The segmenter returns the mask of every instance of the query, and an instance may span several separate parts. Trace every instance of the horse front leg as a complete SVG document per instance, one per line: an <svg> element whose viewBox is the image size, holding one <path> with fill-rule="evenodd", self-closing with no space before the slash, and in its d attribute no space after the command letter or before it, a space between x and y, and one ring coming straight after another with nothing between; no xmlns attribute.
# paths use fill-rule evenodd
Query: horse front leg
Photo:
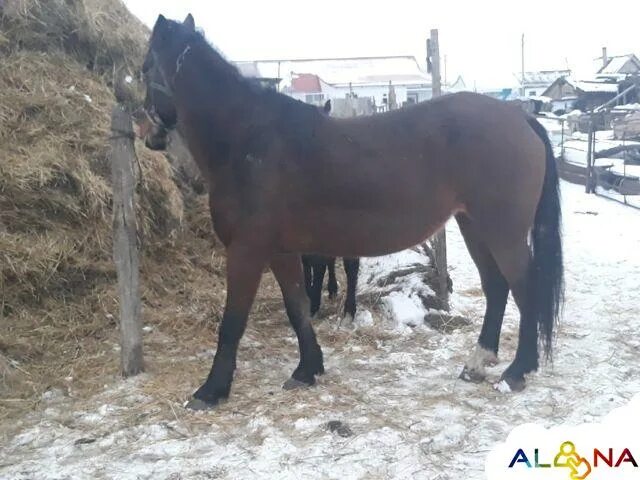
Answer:
<svg viewBox="0 0 640 480"><path fill-rule="evenodd" d="M292 389L297 387L313 385L315 381L315 375L324 373L323 356L310 320L309 309L309 301L303 286L303 274L299 255L275 255L271 262L271 267L281 289L288 318L298 338L300 357L299 364L288 381L284 384L283 388Z"/></svg>
<svg viewBox="0 0 640 480"><path fill-rule="evenodd" d="M225 307L222 320L219 329L219 336L217 348L212 367L204 384L194 393L193 398L187 403L187 409L202 410L212 408L222 400L228 398L236 365L236 358L238 346L246 327L248 315L259 285L263 269L268 260L268 255L260 253L260 249L253 246L233 244L227 250L227 294Z"/></svg>
<svg viewBox="0 0 640 480"><path fill-rule="evenodd" d="M336 276L335 269L336 257L327 257L328 279L328 283L327 287L329 295L329 298L333 300L337 297L338 286Z"/></svg>

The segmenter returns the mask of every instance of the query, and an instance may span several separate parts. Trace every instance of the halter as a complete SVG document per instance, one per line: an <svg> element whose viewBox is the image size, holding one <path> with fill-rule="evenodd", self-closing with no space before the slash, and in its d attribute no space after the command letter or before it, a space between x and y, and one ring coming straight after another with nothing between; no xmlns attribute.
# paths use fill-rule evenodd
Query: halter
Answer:
<svg viewBox="0 0 640 480"><path fill-rule="evenodd" d="M158 114L155 108L155 104L153 92L157 90L170 98L174 98L174 93L167 78L166 73L160 62L156 51L151 48L151 54L154 62L154 66L159 69L160 74L163 83L150 82L149 87L151 91L152 106L150 111L145 109L145 113L151 122L162 131L163 134L175 128L176 124L167 125ZM187 55L191 50L191 46L187 45L183 52L176 58L176 68L173 78L173 83L181 70Z"/></svg>

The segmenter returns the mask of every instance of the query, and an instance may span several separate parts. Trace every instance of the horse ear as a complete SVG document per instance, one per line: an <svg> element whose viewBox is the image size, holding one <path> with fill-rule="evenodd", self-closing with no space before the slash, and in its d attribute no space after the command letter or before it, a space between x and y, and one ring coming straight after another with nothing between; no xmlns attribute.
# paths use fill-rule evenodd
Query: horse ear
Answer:
<svg viewBox="0 0 640 480"><path fill-rule="evenodd" d="M167 21L166 17L163 16L165 15L160 14L159 15L156 21L153 29L154 31L158 30L160 31L164 28L166 27Z"/></svg>
<svg viewBox="0 0 640 480"><path fill-rule="evenodd" d="M194 18L191 13L189 13L183 22L183 24L187 29L191 31L195 31L195 23Z"/></svg>

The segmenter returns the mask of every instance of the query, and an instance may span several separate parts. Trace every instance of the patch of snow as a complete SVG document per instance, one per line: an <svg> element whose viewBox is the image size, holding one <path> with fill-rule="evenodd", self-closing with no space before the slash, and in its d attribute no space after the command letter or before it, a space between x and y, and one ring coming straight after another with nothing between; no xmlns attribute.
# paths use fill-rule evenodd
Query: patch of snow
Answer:
<svg viewBox="0 0 640 480"><path fill-rule="evenodd" d="M356 311L356 315L353 323L355 327L368 327L373 325L374 323L373 317L370 311L364 308L360 308Z"/></svg>
<svg viewBox="0 0 640 480"><path fill-rule="evenodd" d="M390 255L379 257L361 259L361 265L358 289L358 293L379 298L377 304L383 317L400 331L408 332L407 327L414 327L423 324L428 310L421 299L436 295L423 279L425 268L430 265L430 259L420 246Z"/></svg>
<svg viewBox="0 0 640 480"><path fill-rule="evenodd" d="M382 307L388 317L395 320L399 327L404 326L414 327L423 323L426 310L421 301L415 294L407 294L403 292L394 291L380 299Z"/></svg>
<svg viewBox="0 0 640 480"><path fill-rule="evenodd" d="M511 393L511 389L507 382L503 380L494 385L494 388L501 393Z"/></svg>

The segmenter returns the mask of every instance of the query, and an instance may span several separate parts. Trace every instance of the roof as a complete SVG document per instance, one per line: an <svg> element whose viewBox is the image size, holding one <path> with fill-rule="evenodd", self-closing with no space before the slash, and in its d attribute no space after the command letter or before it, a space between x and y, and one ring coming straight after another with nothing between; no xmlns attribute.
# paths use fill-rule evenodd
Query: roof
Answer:
<svg viewBox="0 0 640 480"><path fill-rule="evenodd" d="M291 81L291 91L298 93L315 93L322 92L322 88L320 82L320 80L317 75L306 73L300 74L293 74Z"/></svg>
<svg viewBox="0 0 640 480"><path fill-rule="evenodd" d="M278 60L261 60L250 62L238 62L239 67L245 63L252 63L256 65L260 77L277 78L282 78L284 84L290 84L295 72L303 72L315 75L332 86L365 85L371 86L387 85L391 82L396 85L431 85L431 77L420 69L414 56L391 56L389 57L368 57Z"/></svg>
<svg viewBox="0 0 640 480"><path fill-rule="evenodd" d="M516 74L516 75L520 82L526 86L547 86L554 82L557 78L570 76L571 72L570 70L545 70L541 71L524 72L524 76L521 74Z"/></svg>
<svg viewBox="0 0 640 480"><path fill-rule="evenodd" d="M257 66L256 62L235 62L235 65L243 76L248 77L256 78L260 77L260 73Z"/></svg>
<svg viewBox="0 0 640 480"><path fill-rule="evenodd" d="M560 77L549 86L542 94L544 96L551 96L551 91L555 85L559 84L561 85L566 84L572 87L576 91L569 95L565 94L561 99L557 99L553 96L554 100L565 100L576 97L576 92L587 93L609 93L614 95L618 93L618 84L615 82L606 81L606 79L598 78L594 78L586 80L577 80L571 77Z"/></svg>
<svg viewBox="0 0 640 480"><path fill-rule="evenodd" d="M467 90L466 84L463 79L461 75L459 75L455 81L451 84L447 85L444 86L444 90L450 93L465 91Z"/></svg>
<svg viewBox="0 0 640 480"><path fill-rule="evenodd" d="M636 73L640 72L640 60L633 54L628 54L626 55L611 57L605 66L598 71L599 74L615 74Z"/></svg>
<svg viewBox="0 0 640 480"><path fill-rule="evenodd" d="M566 79L569 84L573 86L577 89L583 92L588 93L611 93L618 94L618 87L617 83L609 83L598 81L578 81L571 79Z"/></svg>

